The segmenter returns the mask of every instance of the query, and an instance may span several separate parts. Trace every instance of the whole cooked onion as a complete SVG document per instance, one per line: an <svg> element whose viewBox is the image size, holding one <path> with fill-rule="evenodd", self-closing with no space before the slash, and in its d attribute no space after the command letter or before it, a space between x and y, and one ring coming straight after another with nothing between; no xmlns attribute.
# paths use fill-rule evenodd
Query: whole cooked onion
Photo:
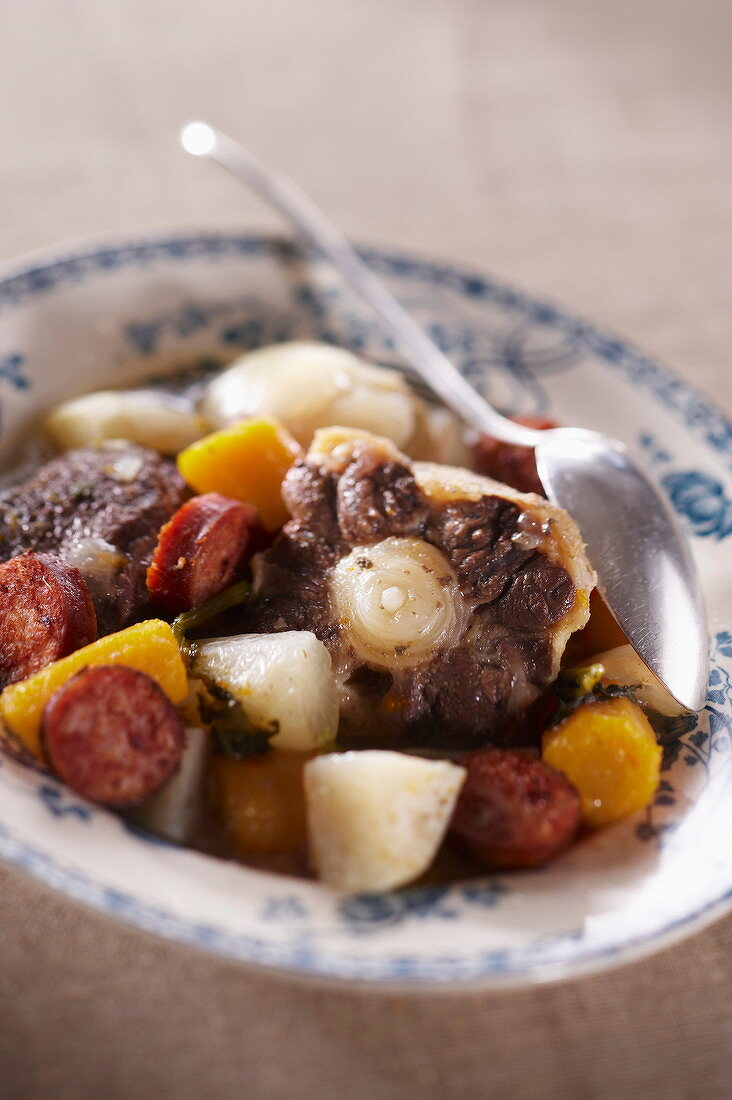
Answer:
<svg viewBox="0 0 732 1100"><path fill-rule="evenodd" d="M203 436L209 429L208 422L195 412L191 403L183 398L157 390L98 391L72 399L57 406L47 418L46 427L60 448L70 449L109 440L122 439L138 443L164 454L175 454Z"/></svg>
<svg viewBox="0 0 732 1100"><path fill-rule="evenodd" d="M390 537L373 545L355 548L335 566L330 583L331 598L346 639L364 662L375 667L387 669L412 666L421 663L445 646L453 645L464 629L467 612L454 574L446 558L434 547L418 539Z"/></svg>
<svg viewBox="0 0 732 1100"><path fill-rule="evenodd" d="M334 424L375 431L392 439L401 447L414 432L416 400L406 382L398 372L367 364L345 349L309 341L297 341L263 347L242 356L209 384L201 407L204 414L217 428L249 416L275 416L304 447L309 445L316 430Z"/></svg>

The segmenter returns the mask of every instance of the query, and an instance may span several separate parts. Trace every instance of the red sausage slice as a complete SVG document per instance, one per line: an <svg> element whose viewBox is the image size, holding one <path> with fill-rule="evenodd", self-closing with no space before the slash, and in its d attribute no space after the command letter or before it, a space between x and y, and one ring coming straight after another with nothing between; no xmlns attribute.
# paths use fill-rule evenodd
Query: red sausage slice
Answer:
<svg viewBox="0 0 732 1100"><path fill-rule="evenodd" d="M475 751L459 762L467 768L467 776L459 794L450 828L451 834L481 862L489 867L509 869L533 866L546 861L568 845L580 823L581 804L578 792L565 777L539 760L521 752L493 748Z"/></svg>
<svg viewBox="0 0 732 1100"><path fill-rule="evenodd" d="M181 507L161 530L151 564L147 573L147 585L151 598L170 612L177 613L191 609L218 593L230 583L258 524L257 513L252 507L216 493L209 493L192 498Z"/></svg>
<svg viewBox="0 0 732 1100"><path fill-rule="evenodd" d="M534 449L501 441L487 435L479 436L474 448L474 459L478 472L523 492L532 492L543 496L544 492L537 471ZM546 418L526 416L513 418L517 423L539 430L546 430L560 426L556 421Z"/></svg>
<svg viewBox="0 0 732 1100"><path fill-rule="evenodd" d="M0 565L0 687L23 679L54 661L94 641L96 637L96 616L85 581L79 571L53 555L28 551Z"/></svg>
<svg viewBox="0 0 732 1100"><path fill-rule="evenodd" d="M182 721L175 708L157 683L148 675L122 665L86 667L68 681L51 697L45 708L42 725L43 742L52 768L67 785L84 797L111 807L131 806L141 802L154 793L173 775L180 761L184 742Z"/></svg>

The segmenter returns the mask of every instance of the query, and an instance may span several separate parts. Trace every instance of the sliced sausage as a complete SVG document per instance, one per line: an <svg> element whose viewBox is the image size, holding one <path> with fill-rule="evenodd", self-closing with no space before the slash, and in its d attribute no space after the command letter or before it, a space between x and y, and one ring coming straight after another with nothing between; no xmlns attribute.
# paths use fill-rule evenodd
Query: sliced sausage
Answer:
<svg viewBox="0 0 732 1100"><path fill-rule="evenodd" d="M53 555L28 551L0 565L0 687L25 678L56 660L94 641L96 637L96 616L85 581L79 571Z"/></svg>
<svg viewBox="0 0 732 1100"><path fill-rule="evenodd" d="M147 575L147 584L151 599L171 612L177 613L191 609L218 593L230 583L246 552L258 523L256 511L249 506L216 493L208 493L193 498L184 504L161 530Z"/></svg>
<svg viewBox="0 0 732 1100"><path fill-rule="evenodd" d="M480 473L512 487L522 492L532 492L544 496L544 491L539 478L533 449L499 440L487 435L479 436L474 448L474 459L476 468ZM539 430L547 430L558 426L557 422L547 418L531 417L513 417L518 424Z"/></svg>
<svg viewBox="0 0 732 1100"><path fill-rule="evenodd" d="M146 674L122 665L99 665L83 669L63 685L51 698L45 708L42 723L42 734L45 751L54 770L67 785L84 797L111 807L120 807L138 804L153 794L172 776L179 764L184 742L182 721L175 708L157 683Z"/></svg>
<svg viewBox="0 0 732 1100"><path fill-rule="evenodd" d="M482 863L491 868L511 869L533 866L546 861L568 845L580 824L581 804L578 792L564 776L527 754L511 750L480 749L459 761L467 770L467 776L459 795L450 828L451 834Z"/></svg>

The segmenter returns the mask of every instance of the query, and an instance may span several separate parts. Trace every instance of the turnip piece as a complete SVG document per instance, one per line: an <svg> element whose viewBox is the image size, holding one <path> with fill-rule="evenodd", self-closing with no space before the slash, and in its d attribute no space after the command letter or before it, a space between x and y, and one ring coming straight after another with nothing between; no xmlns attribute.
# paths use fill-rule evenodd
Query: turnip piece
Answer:
<svg viewBox="0 0 732 1100"><path fill-rule="evenodd" d="M466 770L449 762L429 760L390 751L368 750L321 756L307 763L304 775L311 857L320 878L335 889L351 893L372 893L394 889L416 879L430 865L445 834Z"/></svg>
<svg viewBox="0 0 732 1100"><path fill-rule="evenodd" d="M185 731L186 742L178 769L159 791L126 815L131 823L153 834L176 843L185 844L193 838L199 822L202 806L202 784L207 751L208 738L205 730L198 727L187 727Z"/></svg>
<svg viewBox="0 0 732 1100"><path fill-rule="evenodd" d="M201 407L203 413L217 428L253 416L275 416L303 446L309 445L316 429L335 424L376 431L403 446L415 429L416 399L402 375L395 371L365 363L349 351L324 343L298 341L262 347L242 356L210 382Z"/></svg>
<svg viewBox="0 0 732 1100"><path fill-rule="evenodd" d="M194 675L209 677L231 694L241 705L249 721L255 726L276 730L270 741L273 748L301 751L317 749L332 742L338 732L339 698L328 652L323 643L309 631L289 631L274 634L242 635L198 642L193 667Z"/></svg>

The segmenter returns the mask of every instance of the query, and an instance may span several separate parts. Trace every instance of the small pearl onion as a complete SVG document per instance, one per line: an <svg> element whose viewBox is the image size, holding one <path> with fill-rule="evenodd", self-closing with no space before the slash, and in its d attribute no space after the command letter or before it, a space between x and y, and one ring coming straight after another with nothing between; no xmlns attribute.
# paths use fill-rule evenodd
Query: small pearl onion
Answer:
<svg viewBox="0 0 732 1100"><path fill-rule="evenodd" d="M390 537L372 546L356 547L336 565L331 578L330 594L338 618L343 628L345 638L364 662L380 668L409 667L423 662L444 646L454 644L464 630L467 612L454 572L444 555L434 547L419 539Z"/></svg>

